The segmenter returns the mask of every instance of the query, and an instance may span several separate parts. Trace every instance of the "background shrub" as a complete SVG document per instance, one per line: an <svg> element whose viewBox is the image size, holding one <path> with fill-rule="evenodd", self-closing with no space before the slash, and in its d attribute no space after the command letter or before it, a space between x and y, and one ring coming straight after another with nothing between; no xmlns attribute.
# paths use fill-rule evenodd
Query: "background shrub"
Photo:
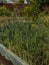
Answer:
<svg viewBox="0 0 49 65"><path fill-rule="evenodd" d="M10 16L11 14L11 12L5 7L0 7L0 16Z"/></svg>

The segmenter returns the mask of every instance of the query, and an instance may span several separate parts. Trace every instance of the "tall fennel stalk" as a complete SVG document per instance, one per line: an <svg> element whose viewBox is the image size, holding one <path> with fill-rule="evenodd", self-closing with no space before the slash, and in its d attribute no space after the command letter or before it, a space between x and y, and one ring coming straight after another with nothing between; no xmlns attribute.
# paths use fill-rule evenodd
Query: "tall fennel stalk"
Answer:
<svg viewBox="0 0 49 65"><path fill-rule="evenodd" d="M26 44L27 48L27 52L28 56L27 54L28 58L27 56L27 61L29 64L29 47L28 43L29 45L28 38L28 24L26 27L26 40L27 38Z"/></svg>

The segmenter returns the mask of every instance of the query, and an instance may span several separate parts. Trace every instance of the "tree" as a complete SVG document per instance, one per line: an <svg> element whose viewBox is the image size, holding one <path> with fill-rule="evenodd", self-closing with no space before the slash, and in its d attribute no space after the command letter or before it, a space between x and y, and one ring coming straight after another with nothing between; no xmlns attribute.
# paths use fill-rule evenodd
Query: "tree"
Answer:
<svg viewBox="0 0 49 65"><path fill-rule="evenodd" d="M42 5L46 5L45 4L49 5L49 0L27 0L28 3L31 3L36 2L37 4L37 2Z"/></svg>
<svg viewBox="0 0 49 65"><path fill-rule="evenodd" d="M4 3L2 2L8 2L5 0L0 0L0 2Z"/></svg>
<svg viewBox="0 0 49 65"><path fill-rule="evenodd" d="M24 3L24 0L12 0L13 2L20 3Z"/></svg>

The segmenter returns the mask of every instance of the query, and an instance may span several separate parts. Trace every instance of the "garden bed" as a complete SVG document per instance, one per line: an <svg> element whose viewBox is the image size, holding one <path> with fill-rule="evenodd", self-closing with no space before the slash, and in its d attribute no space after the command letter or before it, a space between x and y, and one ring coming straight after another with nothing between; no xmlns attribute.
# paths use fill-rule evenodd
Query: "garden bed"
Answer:
<svg viewBox="0 0 49 65"><path fill-rule="evenodd" d="M16 55L9 50L1 44L0 44L0 52L1 54L0 54L0 60L1 62L0 62L1 64L0 65L2 64L2 65L29 65ZM2 63L3 63L3 64ZM13 64L12 63L13 63Z"/></svg>

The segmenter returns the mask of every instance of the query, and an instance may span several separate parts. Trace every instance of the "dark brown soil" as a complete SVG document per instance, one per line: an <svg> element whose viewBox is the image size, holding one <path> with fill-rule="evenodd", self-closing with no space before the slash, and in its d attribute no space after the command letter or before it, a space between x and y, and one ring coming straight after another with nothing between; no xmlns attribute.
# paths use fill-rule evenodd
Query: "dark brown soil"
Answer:
<svg viewBox="0 0 49 65"><path fill-rule="evenodd" d="M5 57L0 54L0 65L12 65L14 64L10 61L5 59Z"/></svg>

